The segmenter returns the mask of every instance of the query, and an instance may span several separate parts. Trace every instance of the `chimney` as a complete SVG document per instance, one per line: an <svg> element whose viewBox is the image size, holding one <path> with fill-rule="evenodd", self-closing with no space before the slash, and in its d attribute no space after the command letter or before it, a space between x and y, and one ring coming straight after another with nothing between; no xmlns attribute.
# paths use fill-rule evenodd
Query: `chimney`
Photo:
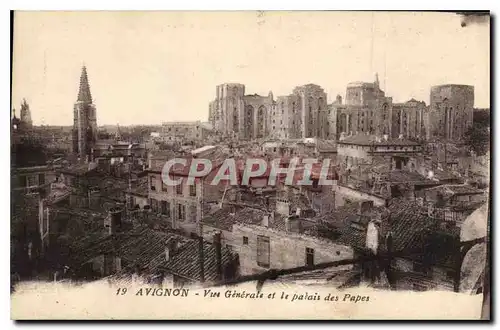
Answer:
<svg viewBox="0 0 500 330"><path fill-rule="evenodd" d="M267 227L265 228L269 227L269 216L270 215L266 214L263 216L262 225L262 226Z"/></svg>
<svg viewBox="0 0 500 330"><path fill-rule="evenodd" d="M370 211L373 207L373 201L365 200L360 202L359 201L358 212L359 214L363 214Z"/></svg>
<svg viewBox="0 0 500 330"><path fill-rule="evenodd" d="M110 235L114 234L122 229L122 210L123 209L114 207L109 210L108 215L104 221L104 225L108 235Z"/></svg>
<svg viewBox="0 0 500 330"><path fill-rule="evenodd" d="M434 215L434 206L430 201L428 204L428 209L427 207L428 212L427 213L429 217L433 217Z"/></svg>
<svg viewBox="0 0 500 330"><path fill-rule="evenodd" d="M286 217L285 220L285 226L286 232L291 232L292 228L291 227L291 223L292 219L291 221L290 217Z"/></svg>
<svg viewBox="0 0 500 330"><path fill-rule="evenodd" d="M213 240L216 252L216 268L217 280L220 281L223 279L222 268L222 249L221 238L221 234L222 233L218 232L214 234L214 236Z"/></svg>
<svg viewBox="0 0 500 330"><path fill-rule="evenodd" d="M276 201L276 211L277 213L285 216L289 216L290 212L290 205L288 199L281 198L277 198Z"/></svg>
<svg viewBox="0 0 500 330"><path fill-rule="evenodd" d="M165 247L165 260L168 261L173 257L176 251L177 246L177 242L175 240L171 240L169 243L168 241Z"/></svg>
<svg viewBox="0 0 500 330"><path fill-rule="evenodd" d="M372 253L376 255L378 251L379 243L379 226L373 221L371 221L368 225L367 229L366 238L366 248L368 248Z"/></svg>
<svg viewBox="0 0 500 330"><path fill-rule="evenodd" d="M205 280L204 261L204 241L202 236L198 236L198 246L199 254L200 274L200 282L202 282L202 284Z"/></svg>

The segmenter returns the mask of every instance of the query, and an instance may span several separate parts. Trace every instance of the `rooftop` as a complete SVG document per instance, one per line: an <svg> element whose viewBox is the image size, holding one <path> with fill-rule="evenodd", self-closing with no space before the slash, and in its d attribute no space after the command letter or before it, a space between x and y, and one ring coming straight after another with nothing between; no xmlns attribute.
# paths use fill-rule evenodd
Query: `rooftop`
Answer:
<svg viewBox="0 0 500 330"><path fill-rule="evenodd" d="M231 231L234 224L238 223L243 224L258 224L262 223L265 214L269 214L263 210L246 207L240 207L236 206L232 207L224 206L224 207L205 217L204 216L203 223L205 224L222 230Z"/></svg>
<svg viewBox="0 0 500 330"><path fill-rule="evenodd" d="M438 192L442 194L444 196L465 195L480 194L484 194L484 191L476 188L467 184L444 184L446 185L442 185L435 187L427 189L427 191Z"/></svg>
<svg viewBox="0 0 500 330"><path fill-rule="evenodd" d="M386 140L383 136L381 137L375 135L361 134L355 134L357 135L348 136L343 139L338 141L338 144L362 145L367 146L377 145L384 146L420 146L421 144L410 140L405 138L389 138Z"/></svg>
<svg viewBox="0 0 500 330"><path fill-rule="evenodd" d="M70 266L78 267L101 255L112 253L122 259L132 268L138 267L142 269L153 269L150 264L151 261L160 255L164 257L165 247L168 240L175 239L180 243L187 242L188 239L176 234L153 230L146 226L140 226L130 231L116 234L110 236L100 231L88 235L72 243L70 247Z"/></svg>
<svg viewBox="0 0 500 330"><path fill-rule="evenodd" d="M201 281L201 267L199 259L200 251L200 245L199 241L191 239L177 251L169 261L163 258L164 262L160 263L158 267L176 275L185 278L195 281ZM203 242L204 277L205 281L212 282L217 280L217 264L216 249L214 245L207 242ZM237 254L232 252L228 247L221 247L221 260L222 272L234 262L237 261Z"/></svg>

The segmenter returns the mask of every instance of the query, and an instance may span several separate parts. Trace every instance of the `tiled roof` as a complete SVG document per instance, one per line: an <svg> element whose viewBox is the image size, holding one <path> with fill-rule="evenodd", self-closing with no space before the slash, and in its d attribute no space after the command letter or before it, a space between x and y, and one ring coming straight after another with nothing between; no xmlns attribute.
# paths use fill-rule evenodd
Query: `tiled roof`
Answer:
<svg viewBox="0 0 500 330"><path fill-rule="evenodd" d="M128 191L129 194L137 196L148 196L148 188L147 181L142 180L140 183Z"/></svg>
<svg viewBox="0 0 500 330"><path fill-rule="evenodd" d="M191 240L187 243L176 252L171 259L158 266L175 275L183 277L192 280L197 281L201 281L201 267L199 259L200 245L199 241L195 240ZM204 271L204 277L205 281L213 281L217 280L216 249L213 244L206 242L203 243ZM228 248L222 246L221 251L221 261L222 271L232 263L236 261L237 255Z"/></svg>
<svg viewBox="0 0 500 330"><path fill-rule="evenodd" d="M383 217L386 217L382 221L381 230L392 232L394 250L398 251L417 248L422 246L424 237L435 225L435 220L428 217L428 216L416 202L403 199L394 199L386 210L383 208L376 208L377 212L383 212ZM340 230L341 234L339 242L349 245L358 249L364 249L366 242L366 227L371 218L367 216L357 216L349 215L349 209L345 210L343 227ZM351 225L354 219L360 225Z"/></svg>
<svg viewBox="0 0 500 330"><path fill-rule="evenodd" d="M89 164L75 164L65 168L61 169L58 171L64 174L77 175L84 175L87 173L91 172L95 172L95 169L89 169Z"/></svg>
<svg viewBox="0 0 500 330"><path fill-rule="evenodd" d="M383 137L378 137L374 135L360 134L349 136L343 140L339 140L337 144L345 144L364 145L368 146L369 145L384 145L405 146L417 146L421 144L407 139L396 139L390 138L386 141Z"/></svg>
<svg viewBox="0 0 500 330"><path fill-rule="evenodd" d="M328 140L318 139L317 142L317 148L319 152L336 152L337 150L337 144L335 140Z"/></svg>
<svg viewBox="0 0 500 330"><path fill-rule="evenodd" d="M465 184L446 184L440 186L427 189L429 191L434 191L439 192L446 196L461 195L478 194L482 194L485 192L472 186Z"/></svg>
<svg viewBox="0 0 500 330"><path fill-rule="evenodd" d="M433 171L433 179L436 179L441 181L444 180L460 180L460 177L459 177L451 172L446 170L443 170L436 168Z"/></svg>
<svg viewBox="0 0 500 330"><path fill-rule="evenodd" d="M416 172L411 172L403 170L393 170L387 172L381 175L383 176L382 181L387 182L395 183L422 182L427 181L430 183L434 182L432 181L427 179L423 176L420 174Z"/></svg>
<svg viewBox="0 0 500 330"><path fill-rule="evenodd" d="M203 223L205 224L222 230L231 231L234 224L238 223L245 224L258 224L262 222L265 214L267 213L264 211L247 207L246 208L236 207L225 207L221 209L216 211L203 219Z"/></svg>
<svg viewBox="0 0 500 330"><path fill-rule="evenodd" d="M112 253L127 261L130 267L148 268L151 261L160 255L164 254L166 243L169 239L175 239L182 243L188 240L176 234L157 231L145 226L141 226L129 231L115 234L110 236L106 235L102 232L98 232L87 236L73 243L70 248L70 256L71 264L77 267L89 261L94 258L104 254Z"/></svg>

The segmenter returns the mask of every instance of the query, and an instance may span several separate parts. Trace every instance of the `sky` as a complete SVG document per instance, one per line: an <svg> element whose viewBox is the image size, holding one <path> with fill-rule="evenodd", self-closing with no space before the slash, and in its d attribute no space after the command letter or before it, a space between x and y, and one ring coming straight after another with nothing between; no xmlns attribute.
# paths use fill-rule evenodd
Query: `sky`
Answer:
<svg viewBox="0 0 500 330"><path fill-rule="evenodd" d="M373 81L377 71L382 89L398 103L414 98L429 103L430 86L449 83L475 85L475 107L490 107L490 27L488 22L461 26L461 17L451 13L414 12L280 12L95 12L15 12L14 31L12 101L18 115L22 98L28 99L34 125L73 125L73 106L76 100L82 65L86 65L99 125L115 125L158 124L169 121L208 120L208 103L215 98L216 85L229 82L246 84L246 94L267 95L271 90L275 96L290 94L295 86L314 82L324 88L331 103L339 93L344 99L346 86L350 81Z"/></svg>

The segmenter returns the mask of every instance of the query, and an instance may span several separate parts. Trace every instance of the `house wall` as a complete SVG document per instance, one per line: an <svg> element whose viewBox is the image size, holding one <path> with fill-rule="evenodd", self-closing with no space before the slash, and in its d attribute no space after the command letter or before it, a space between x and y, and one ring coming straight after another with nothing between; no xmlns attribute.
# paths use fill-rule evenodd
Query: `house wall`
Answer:
<svg viewBox="0 0 500 330"><path fill-rule="evenodd" d="M270 243L270 268L277 269L292 268L306 265L306 248L310 248L314 249L314 264L352 258L354 254L352 248L329 241L314 237L290 232L283 232L260 226L244 225L233 225L233 250L239 254L240 262L240 270L242 275L260 273L269 269L257 266L257 237L260 235L269 237ZM248 244L243 244L243 237L248 237Z"/></svg>
<svg viewBox="0 0 500 330"><path fill-rule="evenodd" d="M181 190L181 194L177 194L177 187L163 184L160 173L148 173L148 199L151 206L152 200L161 201L168 201L170 208L170 217L173 229L179 228L189 233L197 233L198 230L196 222L201 208L199 197L202 193L203 187L203 199L205 202L210 201L215 201L220 200L222 193L217 186L213 186L207 183L202 185L198 179L196 181L196 196L190 196L190 185L187 184L187 178L182 178ZM185 209L185 217L182 219L178 217L179 213L178 208L183 205ZM172 178L175 180L179 178Z"/></svg>
<svg viewBox="0 0 500 330"><path fill-rule="evenodd" d="M335 196L335 207L337 208L345 205L347 200L354 202L365 200L373 201L375 206L385 206L385 199L366 193L347 187L342 186L338 185L333 185L333 189Z"/></svg>

